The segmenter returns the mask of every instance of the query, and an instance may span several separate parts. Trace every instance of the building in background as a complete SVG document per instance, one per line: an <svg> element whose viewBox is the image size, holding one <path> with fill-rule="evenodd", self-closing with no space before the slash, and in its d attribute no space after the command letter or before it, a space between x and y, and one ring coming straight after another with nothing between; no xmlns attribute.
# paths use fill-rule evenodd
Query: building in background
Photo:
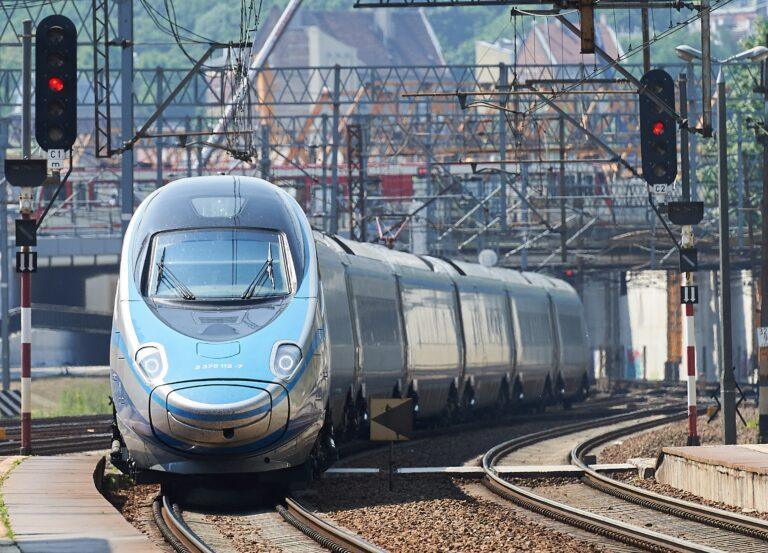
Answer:
<svg viewBox="0 0 768 553"><path fill-rule="evenodd" d="M291 67L346 65L380 66L403 65L444 65L445 62L439 42L423 10L394 10L390 9L331 11L319 11L301 8L294 17L269 59L270 66ZM280 10L275 7L269 13L257 35L254 50L258 50L280 16Z"/></svg>
<svg viewBox="0 0 768 553"><path fill-rule="evenodd" d="M682 341L682 308L680 304L678 274L672 271L647 270L624 273L609 273L601 278L592 278L584 284L582 294L593 353L596 378L608 378L622 380L674 381L685 379L685 365L681 363ZM717 383L720 377L719 356L720 312L719 307L719 279L714 271L700 271L695 275L699 291L699 302L695 307L697 377L700 382ZM741 385L753 382L755 365L753 336L754 332L753 290L751 271L733 271L731 282L732 309L733 362L737 380Z"/></svg>
<svg viewBox="0 0 768 553"><path fill-rule="evenodd" d="M754 0L736 0L713 11L710 16L714 40L721 43L739 41L749 36L754 28L755 21L760 18L766 18L768 14L768 4L762 1Z"/></svg>
<svg viewBox="0 0 768 553"><path fill-rule="evenodd" d="M606 63L594 54L580 54L580 39L556 20L547 20L543 22L535 22L517 45L517 64L521 66L530 65L552 65L550 78L556 76L556 66L563 64L583 64L588 67L600 66ZM511 65L515 63L515 45L512 39L503 38L494 43L475 41L475 64L484 65L494 65L502 62ZM595 44L615 58L623 55L624 50L612 28L607 23L599 22L595 25ZM520 77L525 78L524 72Z"/></svg>

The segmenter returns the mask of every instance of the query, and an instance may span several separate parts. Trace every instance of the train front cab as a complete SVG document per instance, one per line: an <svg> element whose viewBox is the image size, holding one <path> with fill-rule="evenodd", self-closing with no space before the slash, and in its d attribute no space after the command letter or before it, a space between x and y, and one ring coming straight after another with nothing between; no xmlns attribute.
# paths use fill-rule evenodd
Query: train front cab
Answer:
<svg viewBox="0 0 768 553"><path fill-rule="evenodd" d="M288 468L304 461L323 422L328 362L322 330L322 311L318 298L316 265L304 262L314 259L314 247L301 232L310 230L298 206L280 190L266 182L251 178L208 177L176 181L157 191L140 206L130 224L123 250L112 340L111 371L117 425L126 450L136 469L191 474L257 472ZM269 256L275 282L271 287L282 292L255 303L243 300L241 293ZM277 371L278 349L286 343L285 350L302 352L287 374ZM230 280L226 268L238 265L238 279ZM173 281L160 287L160 270ZM226 273L223 279L213 280L214 271ZM281 265L288 271L282 287Z"/></svg>

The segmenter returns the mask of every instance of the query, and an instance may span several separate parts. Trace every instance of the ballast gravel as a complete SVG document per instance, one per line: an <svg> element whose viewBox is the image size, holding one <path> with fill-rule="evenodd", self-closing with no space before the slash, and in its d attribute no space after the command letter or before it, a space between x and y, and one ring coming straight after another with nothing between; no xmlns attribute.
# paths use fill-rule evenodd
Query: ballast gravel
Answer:
<svg viewBox="0 0 768 553"><path fill-rule="evenodd" d="M144 534L148 536L161 551L174 552L173 548L166 542L154 522L152 511L152 504L154 499L160 491L160 486L152 484L133 484L106 492L105 496L124 517L130 523Z"/></svg>
<svg viewBox="0 0 768 553"><path fill-rule="evenodd" d="M603 463L624 463L627 459L641 457L658 457L663 447L676 446L685 446L687 441L687 421L683 420L672 423L638 434L623 438L604 447L598 454L598 462ZM749 425L745 426L737 417L737 443L757 443L757 430L755 422L757 418L757 410L752 406L740 407L741 414ZM706 415L698 418L697 430L701 440L702 445L722 443L722 434L721 417L716 418L711 423L707 423Z"/></svg>
<svg viewBox="0 0 768 553"><path fill-rule="evenodd" d="M373 543L390 551L449 552L504 551L577 552L604 551L600 547L553 530L546 525L511 515L510 511L488 501L466 494L461 480L440 476L397 477L393 491L389 491L386 477L357 477L321 480L313 489L313 501L327 517Z"/></svg>

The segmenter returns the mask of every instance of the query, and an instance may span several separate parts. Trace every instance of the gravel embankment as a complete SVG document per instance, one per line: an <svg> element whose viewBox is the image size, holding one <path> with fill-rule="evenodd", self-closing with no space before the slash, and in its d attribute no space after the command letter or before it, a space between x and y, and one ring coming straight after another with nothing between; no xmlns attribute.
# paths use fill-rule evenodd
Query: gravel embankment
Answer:
<svg viewBox="0 0 768 553"><path fill-rule="evenodd" d="M553 530L545 525L514 516L508 511L491 502L468 495L462 489L463 481L444 477L403 477L396 479L394 492L388 491L386 477L341 478L323 480L316 485L314 502L332 520L372 542L391 551L474 551L500 551L575 552L602 551L597 546Z"/></svg>
<svg viewBox="0 0 768 553"><path fill-rule="evenodd" d="M683 420L665 425L642 433L625 438L604 447L598 454L598 462L603 463L624 463L628 458L645 457L657 457L663 448L669 446L685 446L687 441L687 421ZM720 416L711 423L706 422L706 415L698 418L698 431L702 445L722 443L722 432ZM738 443L755 443L757 438L757 431L753 424L746 428L737 418ZM743 417L749 423L757 419L757 410L752 406L739 408Z"/></svg>
<svg viewBox="0 0 768 553"><path fill-rule="evenodd" d="M283 550L262 537L259 529L242 520L242 517L226 515L207 515L205 518L213 524L225 539L230 542L231 550L240 553L282 553Z"/></svg>

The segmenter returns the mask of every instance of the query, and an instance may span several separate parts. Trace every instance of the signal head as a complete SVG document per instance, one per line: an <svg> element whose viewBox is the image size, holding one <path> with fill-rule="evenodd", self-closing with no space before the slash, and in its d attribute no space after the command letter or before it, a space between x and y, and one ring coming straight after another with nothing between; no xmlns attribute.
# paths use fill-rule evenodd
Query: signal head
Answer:
<svg viewBox="0 0 768 553"><path fill-rule="evenodd" d="M677 137L674 111L676 103L674 82L668 73L658 68L646 73L641 80L642 86L639 98L640 116L640 138L643 178L649 185L668 184L674 182L677 172Z"/></svg>
<svg viewBox="0 0 768 553"><path fill-rule="evenodd" d="M70 150L77 136L77 31L72 21L63 15L55 14L41 20L36 28L35 59L35 136L40 147L46 151L54 149Z"/></svg>
<svg viewBox="0 0 768 553"><path fill-rule="evenodd" d="M57 46L63 43L65 39L65 32L63 27L58 25L53 25L49 27L45 33L45 40L49 45L53 46Z"/></svg>
<svg viewBox="0 0 768 553"><path fill-rule="evenodd" d="M52 91L57 92L61 92L64 88L64 83L62 79L58 77L51 77L48 81L48 88Z"/></svg>

